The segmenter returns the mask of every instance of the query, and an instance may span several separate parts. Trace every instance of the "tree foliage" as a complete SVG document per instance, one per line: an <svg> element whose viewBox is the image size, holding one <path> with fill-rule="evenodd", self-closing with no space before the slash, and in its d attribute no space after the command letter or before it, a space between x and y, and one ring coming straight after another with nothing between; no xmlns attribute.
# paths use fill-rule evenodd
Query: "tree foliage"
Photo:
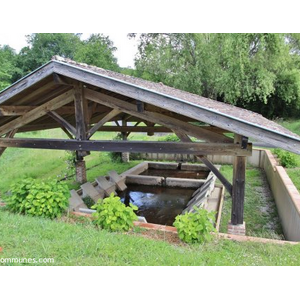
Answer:
<svg viewBox="0 0 300 300"><path fill-rule="evenodd" d="M14 50L10 47L7 45L2 46L2 48L0 44L0 91L10 85L12 81L13 75L19 72L19 71L16 66L16 54Z"/></svg>
<svg viewBox="0 0 300 300"><path fill-rule="evenodd" d="M63 57L72 59L81 62L112 70L119 70L117 60L113 54L116 49L113 45L113 43L108 37L101 34L93 34L86 40L81 40L81 34L69 33L35 33L27 36L27 40L28 46L24 47L16 57L15 65L17 69L13 71L8 83L12 83L51 60L54 55L58 55Z"/></svg>
<svg viewBox="0 0 300 300"><path fill-rule="evenodd" d="M75 54L81 43L80 36L79 34L67 33L35 33L27 36L27 40L28 46L22 48L18 56L18 66L22 71L22 76L26 75L47 62L55 55L69 58L74 59Z"/></svg>
<svg viewBox="0 0 300 300"><path fill-rule="evenodd" d="M113 44L109 37L102 34L92 34L87 40L82 42L82 44L76 52L75 55L75 60L79 62L83 62L92 65L111 70L118 71L119 69L116 58L113 54L116 49Z"/></svg>
<svg viewBox="0 0 300 300"><path fill-rule="evenodd" d="M300 74L298 65L300 38L297 34L266 34L260 33L230 34L200 34L194 33L180 34L176 33L166 34L140 34L140 41L136 58L136 66L138 76L154 81L161 82L174 87L214 99L255 110L264 114L269 117L288 115L295 111L295 108L300 109L300 95L299 84Z"/></svg>

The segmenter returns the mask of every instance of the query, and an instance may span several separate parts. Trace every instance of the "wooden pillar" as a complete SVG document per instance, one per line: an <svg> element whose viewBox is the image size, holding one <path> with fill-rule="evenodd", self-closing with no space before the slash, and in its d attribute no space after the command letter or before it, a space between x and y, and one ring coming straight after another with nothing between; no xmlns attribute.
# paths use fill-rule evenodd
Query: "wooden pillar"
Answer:
<svg viewBox="0 0 300 300"><path fill-rule="evenodd" d="M82 141L83 140L87 140L88 125L89 113L87 101L83 95L83 87L82 83L74 84L74 104L75 108L76 130L76 140ZM85 156L89 154L85 151L76 151L76 160L75 164L76 170L76 182L83 183L87 181L86 174L86 168L84 159L84 155Z"/></svg>
<svg viewBox="0 0 300 300"><path fill-rule="evenodd" d="M130 161L129 156L129 152L125 152L121 153L121 158L123 162L128 163ZM127 132L122 132L122 138L123 140L127 140ZM122 119L122 126L126 126L125 127L127 126L127 121L124 119Z"/></svg>
<svg viewBox="0 0 300 300"><path fill-rule="evenodd" d="M233 176L232 199L231 225L238 225L243 224L244 206L245 190L246 168L246 157L242 156L237 156L234 158L233 169ZM238 135L235 135L234 142L242 145L242 137Z"/></svg>

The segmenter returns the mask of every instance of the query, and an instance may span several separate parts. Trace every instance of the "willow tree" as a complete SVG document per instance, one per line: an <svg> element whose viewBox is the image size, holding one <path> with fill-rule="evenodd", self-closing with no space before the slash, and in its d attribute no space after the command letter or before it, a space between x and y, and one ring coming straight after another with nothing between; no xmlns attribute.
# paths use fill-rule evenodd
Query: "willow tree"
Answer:
<svg viewBox="0 0 300 300"><path fill-rule="evenodd" d="M141 34L136 61L137 75L154 81L160 81L168 85L207 97L258 111L270 117L290 114L300 109L300 73L295 58L296 52L291 51L292 47L287 35L281 34L254 34L250 33L242 34L200 34L194 33L180 34L174 33L166 34Z"/></svg>

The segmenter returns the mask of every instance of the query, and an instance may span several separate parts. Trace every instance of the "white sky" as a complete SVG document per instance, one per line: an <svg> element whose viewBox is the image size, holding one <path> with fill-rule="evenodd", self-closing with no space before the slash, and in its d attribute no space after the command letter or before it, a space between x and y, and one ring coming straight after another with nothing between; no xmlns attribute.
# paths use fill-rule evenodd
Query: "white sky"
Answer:
<svg viewBox="0 0 300 300"><path fill-rule="evenodd" d="M122 67L129 67L127 66L134 67L134 58L137 51L137 41L128 38L126 33L105 33L103 34L108 35L113 42L115 47L117 47L117 51L114 53L118 60L119 65ZM20 49L27 45L25 36L30 33L0 33L0 45L4 45L6 44L13 48L19 53ZM90 33L83 33L82 38L85 39L89 37Z"/></svg>

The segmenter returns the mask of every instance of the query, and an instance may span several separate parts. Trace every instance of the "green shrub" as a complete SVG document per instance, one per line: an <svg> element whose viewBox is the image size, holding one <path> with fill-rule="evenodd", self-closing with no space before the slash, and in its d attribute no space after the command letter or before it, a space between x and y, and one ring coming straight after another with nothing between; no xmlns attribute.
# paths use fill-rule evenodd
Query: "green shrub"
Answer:
<svg viewBox="0 0 300 300"><path fill-rule="evenodd" d="M159 141L170 142L178 142L180 141L179 137L174 134L170 134L166 135L162 137L159 138Z"/></svg>
<svg viewBox="0 0 300 300"><path fill-rule="evenodd" d="M62 212L68 207L68 200L70 196L69 190L66 184L57 182L57 180L50 180L47 182L42 182L32 179L24 179L20 182L14 183L10 188L9 192L5 199L8 209L13 212L38 216L47 217L52 219L61 216Z"/></svg>
<svg viewBox="0 0 300 300"><path fill-rule="evenodd" d="M133 221L136 221L138 219L134 211L138 209L137 207L131 204L127 206L120 201L120 198L111 193L111 195L103 200L99 200L91 209L96 209L96 212L92 214L93 218L93 223L98 226L104 229L111 231L127 231L133 227Z"/></svg>
<svg viewBox="0 0 300 300"><path fill-rule="evenodd" d="M186 213L183 215L179 215L175 218L175 222L173 224L177 229L178 235L181 240L187 243L201 243L212 240L211 232L215 232L216 231L213 225L214 215L215 217L215 212L209 212L206 210L195 207L193 208L197 211L193 213Z"/></svg>
<svg viewBox="0 0 300 300"><path fill-rule="evenodd" d="M292 168L297 167L297 162L296 155L287 151L286 151L279 149L275 149L273 152L275 153L280 161L280 164L284 167L288 168Z"/></svg>
<svg viewBox="0 0 300 300"><path fill-rule="evenodd" d="M120 152L109 152L109 156L112 162L120 163L124 162L122 160L122 153ZM122 135L123 134L119 133L112 139L117 141L120 140L124 139L122 137Z"/></svg>

